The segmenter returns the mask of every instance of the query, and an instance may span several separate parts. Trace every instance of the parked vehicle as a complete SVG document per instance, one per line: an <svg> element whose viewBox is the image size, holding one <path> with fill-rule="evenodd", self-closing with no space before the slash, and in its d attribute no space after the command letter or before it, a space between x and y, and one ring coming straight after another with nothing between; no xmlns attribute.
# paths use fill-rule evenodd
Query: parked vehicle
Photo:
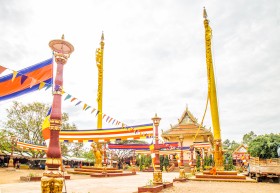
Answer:
<svg viewBox="0 0 280 193"><path fill-rule="evenodd" d="M264 181L268 179L272 179L275 183L276 182L280 183L280 158L265 159L261 159L257 157L251 157L249 162L248 173L249 177L254 178L259 182Z"/></svg>

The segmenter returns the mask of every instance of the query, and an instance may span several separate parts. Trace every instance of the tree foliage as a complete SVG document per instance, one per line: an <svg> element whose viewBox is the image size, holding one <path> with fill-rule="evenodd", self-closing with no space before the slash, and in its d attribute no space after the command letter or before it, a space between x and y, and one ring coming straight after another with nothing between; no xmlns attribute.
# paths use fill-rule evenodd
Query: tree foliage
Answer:
<svg viewBox="0 0 280 193"><path fill-rule="evenodd" d="M242 143L247 145L258 136L252 131L248 133L243 136L243 138Z"/></svg>
<svg viewBox="0 0 280 193"><path fill-rule="evenodd" d="M272 133L270 134L260 135L255 138L249 143L248 150L251 156L255 157L259 157L265 159L274 158L278 158L277 149L280 143L280 134L272 134Z"/></svg>
<svg viewBox="0 0 280 193"><path fill-rule="evenodd" d="M223 142L223 149L230 153L234 153L232 152L235 151L240 145L240 143L238 143L234 140L230 141L231 140L227 139Z"/></svg>
<svg viewBox="0 0 280 193"><path fill-rule="evenodd" d="M152 160L151 155L139 155L138 157L137 155L136 162L138 166L139 164L140 171L141 171L147 167L151 166L152 162Z"/></svg>
<svg viewBox="0 0 280 193"><path fill-rule="evenodd" d="M95 157L93 153L93 150L91 149L89 149L85 151L84 150L81 157L86 158L86 161L89 162L95 162Z"/></svg>
<svg viewBox="0 0 280 193"><path fill-rule="evenodd" d="M7 139L7 136L15 135L18 139L30 143L39 145L43 144L44 140L42 134L42 124L44 120L51 105L49 105L42 103L36 102L25 105L21 103L14 101L12 106L8 109L6 109L7 113L7 120L4 124L4 128L2 132L4 132ZM69 119L68 115L65 113L63 113L62 118L62 128L68 130L76 130L76 125L67 123ZM46 153L39 151L29 150L33 157L41 157ZM67 147L67 145L62 144L62 153L64 154L70 150Z"/></svg>

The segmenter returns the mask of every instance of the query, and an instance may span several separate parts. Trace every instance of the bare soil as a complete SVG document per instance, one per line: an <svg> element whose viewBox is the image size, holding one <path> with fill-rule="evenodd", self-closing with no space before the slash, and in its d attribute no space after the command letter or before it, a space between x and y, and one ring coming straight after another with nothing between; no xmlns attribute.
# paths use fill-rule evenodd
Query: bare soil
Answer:
<svg viewBox="0 0 280 193"><path fill-rule="evenodd" d="M161 192L166 193L280 193L280 183L276 183L264 182L260 183L238 182L222 182L200 181L190 181L185 182L175 182L173 187L162 190ZM9 171L5 168L0 168L0 184L22 183L20 180L20 176L24 176L33 175L42 176L43 170L23 170ZM124 190L125 183L129 183L128 180L127 182L123 179L130 179L125 177L115 177L110 179L110 182L116 187L115 192L135 192L140 183L144 185L144 181L148 181L146 179L142 182L135 183L133 187L133 191L127 190L129 189ZM88 175L71 175L71 180L78 180L81 187L85 187L87 185L83 185L83 182L88 184L92 178ZM96 191L86 191L87 193L90 192L110 193L113 191L103 187L105 182L101 180L103 179L98 179L99 183L99 189L93 189ZM152 176L152 174L144 173L139 173L140 178L146 178ZM168 173L168 177L169 175L172 180L173 176L177 176L177 173ZM72 192L78 192L76 191L69 191ZM80 179L86 179L81 181ZM131 182L133 184L132 180Z"/></svg>
<svg viewBox="0 0 280 193"><path fill-rule="evenodd" d="M40 170L26 169L18 169L14 171L8 171L7 168L0 168L0 184L21 183L19 182L23 182L19 180L21 176L30 176L28 175L37 176L42 176L44 170ZM87 175L71 175L71 179L86 179L91 178Z"/></svg>

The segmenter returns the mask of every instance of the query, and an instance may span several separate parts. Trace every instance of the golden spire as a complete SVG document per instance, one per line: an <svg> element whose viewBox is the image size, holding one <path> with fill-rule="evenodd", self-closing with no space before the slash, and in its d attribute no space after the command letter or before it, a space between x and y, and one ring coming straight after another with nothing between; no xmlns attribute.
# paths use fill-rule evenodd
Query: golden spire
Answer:
<svg viewBox="0 0 280 193"><path fill-rule="evenodd" d="M102 31L101 41L104 41L104 32Z"/></svg>
<svg viewBox="0 0 280 193"><path fill-rule="evenodd" d="M100 43L102 51L104 48L104 43L105 45L104 40L104 32L102 30L101 42Z"/></svg>
<svg viewBox="0 0 280 193"><path fill-rule="evenodd" d="M204 10L203 11L203 15L204 19L207 19L207 13L205 7L203 8Z"/></svg>

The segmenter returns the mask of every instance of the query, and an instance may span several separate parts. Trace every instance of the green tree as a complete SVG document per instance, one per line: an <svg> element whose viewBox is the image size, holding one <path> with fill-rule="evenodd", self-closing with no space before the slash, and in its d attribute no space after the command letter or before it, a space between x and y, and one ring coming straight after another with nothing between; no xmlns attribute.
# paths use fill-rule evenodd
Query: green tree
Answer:
<svg viewBox="0 0 280 193"><path fill-rule="evenodd" d="M248 133L243 136L243 138L242 143L247 145L258 136L252 131Z"/></svg>
<svg viewBox="0 0 280 193"><path fill-rule="evenodd" d="M240 145L240 143L237 143L235 140L231 141L227 139L223 142L223 149L229 152L229 153L233 153Z"/></svg>
<svg viewBox="0 0 280 193"><path fill-rule="evenodd" d="M94 163L95 161L95 157L92 150L90 149L86 151L83 151L82 156L80 157L86 158L86 161L89 162Z"/></svg>
<svg viewBox="0 0 280 193"><path fill-rule="evenodd" d="M278 157L277 150L278 145L279 147L280 141L280 134L275 134L271 133L271 134L260 135L258 136L250 142L248 147L248 151L252 157L259 157L265 159L276 158Z"/></svg>
<svg viewBox="0 0 280 193"><path fill-rule="evenodd" d="M168 171L169 163L169 158L167 154L166 156L164 156L163 164L165 171Z"/></svg>
<svg viewBox="0 0 280 193"><path fill-rule="evenodd" d="M232 154L228 152L225 152L224 157L224 168L226 171L230 171L235 169L234 164L233 166L233 161Z"/></svg>
<svg viewBox="0 0 280 193"><path fill-rule="evenodd" d="M164 161L164 156L162 155L160 155L159 159L160 157L160 170L163 171Z"/></svg>
<svg viewBox="0 0 280 193"><path fill-rule="evenodd" d="M12 146L11 142L10 137L12 134L13 133L10 133L5 130L1 129L0 132L0 152L3 151L11 151L12 147Z"/></svg>
<svg viewBox="0 0 280 193"><path fill-rule="evenodd" d="M152 160L151 155L147 155L146 157L145 155L145 159L144 163L145 167L147 167L151 166L152 162Z"/></svg>
<svg viewBox="0 0 280 193"><path fill-rule="evenodd" d="M42 123L46 116L49 109L51 105L49 105L42 103L36 102L25 105L21 103L14 101L10 109L6 109L7 113L7 120L4 124L4 129L6 133L15 135L18 139L27 141L31 143L39 145L43 144L44 140L42 134ZM75 124L71 124L67 123L68 119L69 119L67 114L63 112L62 119L62 128L69 130L76 130ZM30 150L29 151L33 157L43 157L46 152ZM67 153L63 151L67 151L67 145L63 144L62 144L62 154ZM63 147L65 145L66 148Z"/></svg>
<svg viewBox="0 0 280 193"><path fill-rule="evenodd" d="M201 158L200 155L197 155L196 164L197 170L200 171L200 167L201 163L200 162Z"/></svg>

